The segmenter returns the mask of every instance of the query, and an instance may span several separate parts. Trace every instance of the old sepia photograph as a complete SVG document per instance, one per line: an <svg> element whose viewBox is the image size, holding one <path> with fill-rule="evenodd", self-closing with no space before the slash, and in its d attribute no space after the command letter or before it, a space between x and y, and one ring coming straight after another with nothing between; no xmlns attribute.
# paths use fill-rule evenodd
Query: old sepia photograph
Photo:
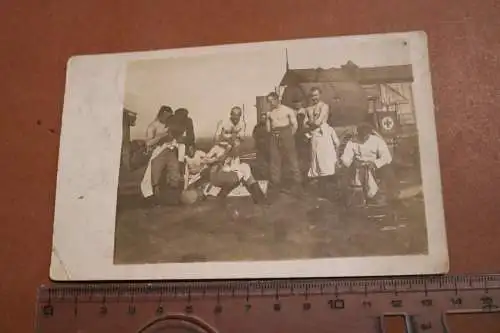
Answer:
<svg viewBox="0 0 500 333"><path fill-rule="evenodd" d="M444 273L448 266L432 96L425 33L410 33L311 39L186 49L182 52L157 51L115 55L99 55L73 59L69 64L67 89L80 89L75 82L95 85L76 98L67 92L65 105L103 120L94 122L95 149L113 155L106 160L93 153L90 163L78 148L91 145L89 139L62 137L61 144L74 148L72 178L80 177L75 173L94 173L86 194L80 194L81 188L70 188L81 207L93 194L105 198L85 207L97 211L82 224L73 225L72 233L87 237L88 246L106 240L101 259L116 272L104 275L79 268L80 278L230 278ZM61 279L74 279L67 262L87 261L85 251L73 256L57 248L57 227L56 223L53 262ZM70 209L71 203L65 207L59 197L59 210ZM137 273L146 265L151 273ZM113 94L105 95L108 84ZM71 82L71 65L75 68Z"/></svg>

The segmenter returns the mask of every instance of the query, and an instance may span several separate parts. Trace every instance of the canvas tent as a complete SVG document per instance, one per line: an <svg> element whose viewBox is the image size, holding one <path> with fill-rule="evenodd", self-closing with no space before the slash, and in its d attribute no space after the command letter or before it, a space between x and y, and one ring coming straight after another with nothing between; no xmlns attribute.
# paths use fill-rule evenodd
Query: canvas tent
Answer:
<svg viewBox="0 0 500 333"><path fill-rule="evenodd" d="M301 101L306 107L308 100L308 95L312 87L319 87L322 91L322 100L330 106L331 113L329 121L333 126L351 126L363 121L370 121L374 118L369 114L374 111L373 107L383 101L382 86L386 87L390 84L410 83L413 81L411 65L362 68L350 61L338 68L318 69L288 69L281 81L280 86L282 90L282 103L293 108L295 101Z"/></svg>
<svg viewBox="0 0 500 333"><path fill-rule="evenodd" d="M331 114L329 122L338 126L348 126L366 120L368 112L368 98L366 92L355 79L342 69L335 68L325 69L319 68L317 69L300 69L290 70L286 72L281 82L280 86L285 87L282 97L282 103L288 106L293 107L295 101L302 101L303 105L307 106L309 92L312 87L319 87L322 92L322 100L330 106Z"/></svg>

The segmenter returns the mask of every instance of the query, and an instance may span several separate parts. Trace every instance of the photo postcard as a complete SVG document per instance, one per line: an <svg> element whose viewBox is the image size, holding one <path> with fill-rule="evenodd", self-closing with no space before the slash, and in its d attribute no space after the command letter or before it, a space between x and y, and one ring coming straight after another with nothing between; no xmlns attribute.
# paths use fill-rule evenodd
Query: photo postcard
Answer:
<svg viewBox="0 0 500 333"><path fill-rule="evenodd" d="M411 32L225 45L168 50L73 56L68 62L62 121L55 210L51 278L55 280L105 280L285 278L439 274L448 272L448 256L431 79L426 33Z"/></svg>

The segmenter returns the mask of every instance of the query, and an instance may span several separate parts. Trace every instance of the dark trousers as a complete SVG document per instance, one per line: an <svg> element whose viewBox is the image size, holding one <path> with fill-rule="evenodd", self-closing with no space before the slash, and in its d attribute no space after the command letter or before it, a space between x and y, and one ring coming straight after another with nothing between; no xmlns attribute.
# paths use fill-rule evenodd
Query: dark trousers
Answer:
<svg viewBox="0 0 500 333"><path fill-rule="evenodd" d="M302 179L299 167L295 142L295 137L292 132L292 128L288 126L286 127L272 129L270 141L270 164L269 168L270 174L270 182L276 185L281 182L282 170L285 165L289 168L293 181L297 184L301 183L301 179Z"/></svg>
<svg viewBox="0 0 500 333"><path fill-rule="evenodd" d="M299 165L299 166L303 180L307 178L308 172L310 168L311 162L311 147L310 142L307 142L301 139L297 139L296 142L296 147Z"/></svg>
<svg viewBox="0 0 500 333"><path fill-rule="evenodd" d="M153 187L162 186L162 180L165 179L165 185L175 188L179 186L181 181L180 166L177 155L177 151L173 150L165 149L162 153L154 158L151 163L151 169L152 183Z"/></svg>
<svg viewBox="0 0 500 333"><path fill-rule="evenodd" d="M255 167L255 171L256 171L254 176L259 179L269 179L269 153L268 149L265 149L259 148L256 153Z"/></svg>
<svg viewBox="0 0 500 333"><path fill-rule="evenodd" d="M389 165L385 165L378 169L374 169L367 167L359 167L358 170L361 181L363 185L363 189L366 195L368 180L368 173L372 170L375 177L379 182L381 194L382 192L388 200L394 200L397 192L398 181L395 175L393 167L390 163ZM352 166L350 173L351 180L356 171L356 167Z"/></svg>
<svg viewBox="0 0 500 333"><path fill-rule="evenodd" d="M396 176L392 164L387 164L376 170L376 176L380 179L380 183L381 189L386 195L387 199L391 200L395 199L395 195L397 194L398 180Z"/></svg>
<svg viewBox="0 0 500 333"><path fill-rule="evenodd" d="M124 167L126 171L131 171L131 152L130 143L126 143L124 142L122 146L122 152L121 156L122 160L122 167Z"/></svg>

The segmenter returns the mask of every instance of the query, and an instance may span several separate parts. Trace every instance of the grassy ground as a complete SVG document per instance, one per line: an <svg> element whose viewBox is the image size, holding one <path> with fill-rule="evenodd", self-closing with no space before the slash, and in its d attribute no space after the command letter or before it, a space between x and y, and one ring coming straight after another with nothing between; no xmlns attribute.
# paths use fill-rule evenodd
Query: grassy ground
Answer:
<svg viewBox="0 0 500 333"><path fill-rule="evenodd" d="M415 199L402 205L383 218L368 217L387 214L376 210L357 212L350 215L332 203L311 196L299 201L283 195L279 200L269 207L256 207L245 198L231 198L225 207L221 207L212 202L203 202L188 208L159 207L152 209L136 209L128 213L121 212L118 221L116 233L115 264L175 262L258 260L361 256L418 254L425 253L427 247L422 202Z"/></svg>
<svg viewBox="0 0 500 333"><path fill-rule="evenodd" d="M249 197L226 199L223 205L213 200L204 201L188 206L150 208L145 206L138 191L123 191L119 194L116 227L115 264L212 261L261 260L332 257L420 254L427 251L424 205L421 195L412 196L386 208L370 208L347 211L340 201L323 199L318 196L315 186L311 186L304 191L302 198L297 198L281 193L271 206L255 206ZM420 179L417 167L408 168L402 167L398 169L401 189L419 185ZM139 169L123 178L122 184L129 184L136 190L144 170Z"/></svg>

